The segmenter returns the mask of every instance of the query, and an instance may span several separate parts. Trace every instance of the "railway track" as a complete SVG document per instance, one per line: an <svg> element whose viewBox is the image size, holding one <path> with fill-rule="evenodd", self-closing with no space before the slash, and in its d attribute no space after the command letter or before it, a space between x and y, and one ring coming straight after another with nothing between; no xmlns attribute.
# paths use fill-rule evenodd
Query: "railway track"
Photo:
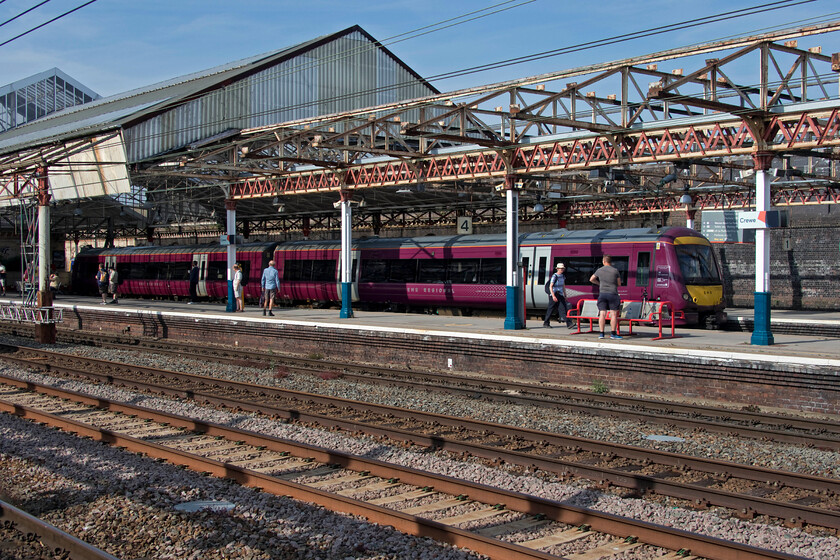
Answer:
<svg viewBox="0 0 840 560"><path fill-rule="evenodd" d="M243 383L24 348L3 357L28 366L61 374L241 410L253 411L281 418L389 438L528 468L536 468L565 477L577 476L594 481L603 487L614 486L623 489L626 495L653 493L688 501L695 506L723 506L746 518L765 515L780 519L792 526L807 524L838 530L840 526L840 481L689 456L453 417Z"/></svg>
<svg viewBox="0 0 840 560"><path fill-rule="evenodd" d="M216 346L206 346L199 349L195 346L168 341L96 335L75 331L62 334L62 342L117 348L134 348L175 356L211 360L248 367L263 368L281 365L298 372L322 373L326 370L338 372L347 379L463 395L468 398L476 398L584 413L599 416L673 426L694 430L700 428L712 433L737 434L742 437L812 446L821 449L840 450L840 422L798 416L764 413L754 410L714 407L637 397L598 393L547 385L540 385L427 371L405 370L344 362L264 352L256 349L238 349Z"/></svg>
<svg viewBox="0 0 840 560"><path fill-rule="evenodd" d="M22 558L28 549L34 557L48 558L60 558L64 560L118 560L118 558L90 545L71 535L5 502L0 501L0 554L5 549L4 544L15 549L16 554L15 558Z"/></svg>
<svg viewBox="0 0 840 560"><path fill-rule="evenodd" d="M411 534L427 536L504 560L568 558L580 560L601 558L647 546L646 557L661 560L690 560L696 558L754 560L792 560L796 557L576 507L567 506L548 500L284 440L27 382L7 380L0 387L0 409L6 412L179 465L273 493L320 504L332 510L358 515ZM565 543L583 544L587 551L559 556Z"/></svg>

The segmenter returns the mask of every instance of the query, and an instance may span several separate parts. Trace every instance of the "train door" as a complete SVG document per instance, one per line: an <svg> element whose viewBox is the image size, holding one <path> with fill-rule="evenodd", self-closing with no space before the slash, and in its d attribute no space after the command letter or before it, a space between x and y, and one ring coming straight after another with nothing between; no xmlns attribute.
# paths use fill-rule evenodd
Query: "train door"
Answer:
<svg viewBox="0 0 840 560"><path fill-rule="evenodd" d="M551 262L551 246L524 247L521 251L523 268L526 272L525 297L527 308L547 308L549 295L545 293L544 286L552 274L553 262Z"/></svg>
<svg viewBox="0 0 840 560"><path fill-rule="evenodd" d="M358 249L352 247L351 252L351 301L354 302L359 301L358 286L359 262L359 254ZM337 272L336 286L338 301L341 301L342 296L341 285L342 277L340 252L339 251L337 266L336 268Z"/></svg>
<svg viewBox="0 0 840 560"><path fill-rule="evenodd" d="M110 270L112 266L115 270L116 268L116 257L115 255L111 255L109 256L105 256L105 262L104 262L106 270Z"/></svg>
<svg viewBox="0 0 840 560"><path fill-rule="evenodd" d="M634 251L630 265L633 272L632 277L628 279L631 289L631 297L642 299L650 299L653 293L651 285L653 265L653 247L642 247Z"/></svg>
<svg viewBox="0 0 840 560"><path fill-rule="evenodd" d="M193 261L198 262L199 276L199 281L197 287L197 295L200 297L206 297L208 296L206 280L207 278L208 254L204 253L205 254L193 254Z"/></svg>

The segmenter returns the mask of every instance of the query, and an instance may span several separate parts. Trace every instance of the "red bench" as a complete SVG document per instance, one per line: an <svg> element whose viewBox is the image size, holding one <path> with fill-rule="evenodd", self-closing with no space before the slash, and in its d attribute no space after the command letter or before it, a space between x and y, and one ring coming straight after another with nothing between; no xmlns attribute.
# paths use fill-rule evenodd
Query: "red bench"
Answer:
<svg viewBox="0 0 840 560"><path fill-rule="evenodd" d="M638 323L650 325L658 324L660 334L651 340L659 340L665 338L677 338L675 331L675 318L685 318L682 310L674 311L672 302L666 301L630 301L623 301L619 313L619 331L622 323L626 323L628 327L628 334L632 335L633 324ZM597 300L591 299L578 300L577 307L567 313L567 318L577 320L577 330L574 334L578 334L582 332L595 332L595 326L598 320ZM671 332L670 336L663 335L663 324L667 325L670 319ZM581 331L582 321L589 321L589 331ZM608 323L611 319L612 311L608 311L606 318Z"/></svg>

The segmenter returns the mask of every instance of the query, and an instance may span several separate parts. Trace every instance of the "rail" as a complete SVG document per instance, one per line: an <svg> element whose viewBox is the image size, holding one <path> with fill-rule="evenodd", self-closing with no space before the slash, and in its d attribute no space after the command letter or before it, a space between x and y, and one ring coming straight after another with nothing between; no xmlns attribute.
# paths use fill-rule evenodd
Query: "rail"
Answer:
<svg viewBox="0 0 840 560"><path fill-rule="evenodd" d="M601 532L623 538L625 546L640 542L676 551L662 558L693 558L699 556L716 559L763 560L796 560L800 558L785 553L738 543L562 503L539 497L315 446L118 402L88 396L81 393L5 378L4 382L31 392L46 395L123 417L127 415L136 420L134 424L124 424L116 431L34 407L18 399L0 399L0 409L11 414L143 454L274 494L316 503L333 511L362 516L375 523L390 525L404 533L428 537L496 558L513 559L548 559L557 557L539 550L553 543L542 542L557 535L554 543L564 542L565 533L556 533L544 538L518 544L457 527L468 520L461 516L432 520L421 515L429 511L439 511L465 500L486 506L480 513L518 512L559 523ZM355 481L376 477L389 485L414 487L424 494L443 494L441 503L419 509L393 509L386 506L394 499L364 501L350 497L346 491L328 492L322 482L297 482L299 475L333 473L340 468L357 473L342 478ZM223 445L249 446L265 456L255 455L249 450L245 459L229 461L200 455L166 443L157 426L151 432L147 420L161 424L174 439L183 439L184 432L227 440ZM280 454L282 461L296 461L290 468L273 475L265 465L270 455ZM130 435L139 426L146 435L152 434L155 441L147 441L140 435ZM309 465L312 461L324 464L312 470L301 470L301 462ZM341 478L332 478L332 486L342 482ZM290 476L294 468L298 476Z"/></svg>
<svg viewBox="0 0 840 560"><path fill-rule="evenodd" d="M57 553L55 557L59 556L58 551L67 552L69 558L76 560L118 560L118 558L90 545L71 535L5 502L0 501L0 520L7 521L13 524L21 532L37 536L40 541Z"/></svg>

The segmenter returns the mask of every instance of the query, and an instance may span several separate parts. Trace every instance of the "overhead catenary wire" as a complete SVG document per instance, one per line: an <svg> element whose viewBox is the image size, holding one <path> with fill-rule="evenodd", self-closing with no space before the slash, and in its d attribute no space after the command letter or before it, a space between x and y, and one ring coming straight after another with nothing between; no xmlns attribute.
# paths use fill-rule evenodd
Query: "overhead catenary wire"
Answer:
<svg viewBox="0 0 840 560"><path fill-rule="evenodd" d="M69 15L97 1L98 0L90 0L83 4L54 17L49 20L13 37L1 43L0 42L0 47L4 46L14 41L48 25Z"/></svg>
<svg viewBox="0 0 840 560"><path fill-rule="evenodd" d="M699 18L594 41L584 44L567 47L547 52L555 54L538 53L481 66L454 71L430 78L431 79L449 79L457 76L484 71L500 65L512 65L538 59L533 57L545 58L616 43L682 29L686 26L697 26L719 21L724 18L731 19L815 1L816 0L780 0L773 2ZM456 21L466 18L468 22L479 17L483 17L532 2L534 0L519 2L508 0L491 6L387 38L379 44L386 45L429 33L437 26L444 24L449 27ZM249 114L248 117L258 117L274 112L305 109L321 103L342 101L355 96L361 96L393 91L410 85L415 82L402 82L342 95L338 95L309 102L305 102L276 109ZM239 88L251 87L261 81L289 76L316 66L354 56L360 52L377 49L377 45L365 45L313 62L302 64L273 73L260 80L228 87ZM164 133L146 135L137 139L151 140ZM203 126L218 124L222 121L204 122ZM180 104L172 104L169 109L175 109ZM97 0L92 0L77 9Z"/></svg>
<svg viewBox="0 0 840 560"><path fill-rule="evenodd" d="M790 1L786 2L778 2L775 4L796 5L801 3L803 2L796 2L792 3ZM699 18L702 19L708 19L713 17L715 16L707 16L704 18ZM300 107L306 106L311 104L301 104L297 106ZM374 91L378 89L384 89L382 88L375 88L369 91ZM388 86L391 87L400 87L400 85L395 85L397 86ZM748 8L751 9L755 9L758 7L754 7L752 8ZM643 32L637 32L636 36L637 35ZM623 40L629 40L631 39L627 38ZM185 190L189 188L193 188L188 186ZM634 35L632 34L624 34L627 35ZM767 6L767 4L766 4L762 6ZM597 46L601 46L599 43ZM153 136L149 136L150 139ZM208 179L212 180L212 179L208 177ZM406 35L404 34L403 34L399 36ZM727 16L730 17L734 17L732 16ZM591 48L595 48L593 47L588 47ZM538 53L541 54L545 54L543 53ZM778 8L774 8L772 9L776 9ZM717 16L720 17L720 15ZM338 98L338 96L335 97ZM738 16L733 16L736 17ZM672 24L675 25L677 24ZM531 55L534 56L536 55ZM555 56L557 55L552 55Z"/></svg>
<svg viewBox="0 0 840 560"><path fill-rule="evenodd" d="M0 27L5 25L16 20L21 17L33 11L39 7L51 1L52 0L44 0L36 5L24 11L1 23L0 22Z"/></svg>
<svg viewBox="0 0 840 560"><path fill-rule="evenodd" d="M384 91L405 86L402 84L393 84L395 85L384 86L350 94L333 96L320 101L339 101L350 98L354 96L368 94L372 92ZM281 109L284 111L289 111L311 107L317 103L314 102L304 102L293 105L289 105ZM256 117L272 112L278 112L278 110L250 113L249 116ZM158 136L157 134L144 135L142 139L150 140ZM779 82L771 82L767 85L781 84L780 80ZM743 85L743 87L749 87L749 85ZM832 14L833 17L839 14ZM759 84L753 84L754 87ZM243 85L238 87L247 87ZM324 124L330 121L325 121Z"/></svg>
<svg viewBox="0 0 840 560"><path fill-rule="evenodd" d="M630 40L683 29L680 25L703 25L716 22L722 19L731 19L815 1L815 0L783 0L705 17L676 24L643 30L629 34L592 41L590 45L577 45L555 50L557 54L547 55L540 53L541 58L575 52L618 43ZM341 95L336 95L314 101L308 101L271 110L249 113L248 117L258 117L272 113L299 110L313 107L321 103L343 101L354 97L394 91L412 84L414 82L401 82ZM254 86L261 81L280 78L301 72L319 64L323 64L340 59L338 55L309 63L272 73L259 80L228 87L242 89ZM446 79L477 72L482 70L466 69L439 75ZM150 141L161 134L148 134L137 138ZM491 64L513 65L512 59ZM359 50L352 50L339 56L351 56ZM173 104L169 109L176 108L180 104ZM518 57L526 62L528 57ZM219 124L204 122L203 125ZM439 79L435 76L429 79ZM376 48L373 46L364 48ZM532 57L538 55L527 55Z"/></svg>

